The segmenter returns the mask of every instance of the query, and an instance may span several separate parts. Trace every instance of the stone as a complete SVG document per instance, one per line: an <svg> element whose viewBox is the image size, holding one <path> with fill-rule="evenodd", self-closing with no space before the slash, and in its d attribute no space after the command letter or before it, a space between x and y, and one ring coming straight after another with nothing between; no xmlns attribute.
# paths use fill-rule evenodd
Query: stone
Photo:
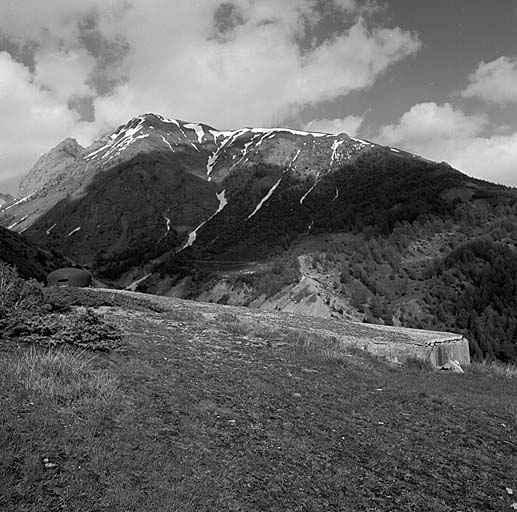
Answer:
<svg viewBox="0 0 517 512"><path fill-rule="evenodd" d="M441 370L450 371L454 372L455 373L463 374L464 372L459 362L455 360L450 360L452 361L449 361L444 365L440 367Z"/></svg>

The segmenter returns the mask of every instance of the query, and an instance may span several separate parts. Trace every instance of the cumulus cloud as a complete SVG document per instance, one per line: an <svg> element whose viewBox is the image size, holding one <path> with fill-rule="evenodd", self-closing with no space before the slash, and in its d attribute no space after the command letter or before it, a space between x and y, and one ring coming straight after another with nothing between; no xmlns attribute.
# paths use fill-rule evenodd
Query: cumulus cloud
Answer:
<svg viewBox="0 0 517 512"><path fill-rule="evenodd" d="M48 91L42 89L32 81L32 76L28 68L14 61L7 52L0 52L0 111L2 115L0 126L0 190L3 184L12 184L14 178L27 171L38 157L67 136L74 136L84 143L90 141L96 128L93 124L80 122L77 115Z"/></svg>
<svg viewBox="0 0 517 512"><path fill-rule="evenodd" d="M462 97L469 98L476 97L485 101L499 104L510 103L517 103L517 57L512 58L503 56L495 60L487 63L481 62L476 70L469 77L469 85L461 93Z"/></svg>
<svg viewBox="0 0 517 512"><path fill-rule="evenodd" d="M456 168L470 175L491 181L517 186L517 133L487 136L483 134L489 123L487 117L479 114L469 115L447 103L440 105L430 102L415 105L394 124L382 127L375 139L384 144L399 147L435 161L446 161Z"/></svg>
<svg viewBox="0 0 517 512"><path fill-rule="evenodd" d="M83 49L72 51L63 51L38 53L35 58L35 69L33 77L34 83L49 90L57 100L66 104L69 100L75 97L92 95L94 91L90 83L90 76L96 66L95 59L88 52Z"/></svg>
<svg viewBox="0 0 517 512"><path fill-rule="evenodd" d="M356 136L360 127L363 122L363 116L358 116L350 115L341 119L317 119L311 121L305 125L304 129L308 131L319 132L334 134L345 133L350 136Z"/></svg>
<svg viewBox="0 0 517 512"><path fill-rule="evenodd" d="M368 29L364 20L358 19L348 29L317 46L302 51L298 42L309 22L314 24L318 18L314 11L317 1L284 2L240 0L233 3L235 24L224 28L223 34L214 34L213 17L218 12L201 2L192 7L192 2L179 1L174 3L175 16L168 17L162 12L147 8L147 4L134 3L122 28L133 48L125 61L125 71L130 80L115 88L110 95L98 98L95 103L98 117L112 123L119 123L131 113L158 110L177 117L204 121L222 128L229 128L245 125L272 125L308 104L313 104L368 87L392 64L416 52L420 44L416 36L400 29Z"/></svg>
<svg viewBox="0 0 517 512"><path fill-rule="evenodd" d="M27 97L27 108L9 109L13 117L27 116L20 125L3 115L4 124L16 125L18 139L23 138L30 147L28 154L45 151L44 138L35 130L42 130L55 135L94 134L107 125L114 127L141 113L152 111L187 120L206 122L220 128L278 124L307 106L334 99L371 86L391 65L417 52L420 47L418 36L407 30L370 25L365 3L354 0L334 0L322 3L318 0L175 0L17 0L0 1L0 35L16 46L32 49L32 62L10 60L18 74L9 78L12 92L14 80ZM25 172L29 166L19 161L0 138L0 151L3 155L2 172ZM326 16L332 16L334 28L341 23L341 28L322 38L320 27ZM75 109L88 108L90 124L83 122ZM347 126L354 128L353 118Z"/></svg>

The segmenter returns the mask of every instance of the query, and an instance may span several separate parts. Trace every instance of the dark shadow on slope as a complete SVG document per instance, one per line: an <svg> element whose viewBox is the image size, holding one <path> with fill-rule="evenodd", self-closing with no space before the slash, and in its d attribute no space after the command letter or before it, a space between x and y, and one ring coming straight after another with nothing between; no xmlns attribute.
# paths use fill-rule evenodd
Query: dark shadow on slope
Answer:
<svg viewBox="0 0 517 512"><path fill-rule="evenodd" d="M129 162L97 174L78 198L68 197L60 202L26 231L31 239L48 248L58 248L76 261L90 264L97 259L112 259L128 251L145 252L142 258L151 258L165 250L177 247L186 231L209 216L217 207L217 186L184 171L181 165L176 167L158 155L140 154Z"/></svg>

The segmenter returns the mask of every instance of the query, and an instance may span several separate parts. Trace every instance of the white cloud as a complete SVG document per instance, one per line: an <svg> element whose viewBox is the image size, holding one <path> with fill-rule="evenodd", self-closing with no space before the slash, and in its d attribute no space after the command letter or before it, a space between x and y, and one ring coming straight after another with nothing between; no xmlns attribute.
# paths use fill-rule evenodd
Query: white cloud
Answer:
<svg viewBox="0 0 517 512"><path fill-rule="evenodd" d="M447 103L440 105L430 102L415 105L401 117L397 124L382 127L375 139L381 143L402 148L435 161L446 161L456 168L472 176L517 187L517 133L487 136L483 135L485 129L489 124L486 115L468 115Z"/></svg>
<svg viewBox="0 0 517 512"><path fill-rule="evenodd" d="M131 50L125 62L125 72L129 80L114 90L112 95L98 98L95 104L98 117L112 123L119 123L138 112L157 110L171 116L206 122L222 128L232 128L244 125L266 125L278 122L304 105L313 104L368 87L393 63L416 52L420 44L415 35L399 29L375 29L370 32L360 18L350 29L310 50L301 52L297 42L308 14L316 5L314 1L262 1L240 0L236 2L242 22L225 33L223 43L217 38L207 38L213 30L214 3L198 2L193 8L191 0L175 1L173 10L166 1L162 10L149 9L146 3L136 2L119 29L130 42Z"/></svg>
<svg viewBox="0 0 517 512"><path fill-rule="evenodd" d="M440 106L433 102L415 104L409 111L404 114L396 125L389 125L382 128L379 135L384 143L393 145L403 141L416 145L425 144L425 139L445 142L453 139L471 137L479 133L489 122L485 115L475 115L469 116L447 103Z"/></svg>
<svg viewBox="0 0 517 512"><path fill-rule="evenodd" d="M350 115L341 119L319 119L313 120L306 124L304 130L310 131L328 133L334 134L345 133L350 136L356 136L363 121L363 116L358 116Z"/></svg>
<svg viewBox="0 0 517 512"><path fill-rule="evenodd" d="M469 77L469 84L466 89L461 92L462 96L467 98L476 97L488 102L492 102L500 104L509 103L517 103L517 57L510 58L503 56L495 60L487 63L481 62L476 70Z"/></svg>
<svg viewBox="0 0 517 512"><path fill-rule="evenodd" d="M0 126L0 188L4 182L12 184L14 178L27 171L38 157L67 136L77 137L80 142L88 142L94 136L95 125L80 122L77 115L48 91L41 90L32 80L31 72L24 66L14 61L8 53L0 51L0 111L2 115Z"/></svg>
<svg viewBox="0 0 517 512"><path fill-rule="evenodd" d="M0 5L0 28L1 32L15 42L22 43L29 41L37 42L38 46L68 49L77 44L80 33L80 22L87 16L96 16L102 13L102 18L112 22L121 16L125 9L126 0L1 0Z"/></svg>
<svg viewBox="0 0 517 512"><path fill-rule="evenodd" d="M36 54L35 61L34 82L39 85L50 90L56 99L64 103L68 102L72 98L78 96L85 96L92 95L94 92L89 82L89 78L95 67L96 63L94 58L87 52L83 49L76 50L40 53Z"/></svg>
<svg viewBox="0 0 517 512"><path fill-rule="evenodd" d="M4 125L12 125L11 135L29 146L24 154L37 156L50 147L45 144L59 134L95 133L100 126L115 126L140 113L152 111L187 120L206 122L220 128L278 124L304 107L370 87L392 64L417 52L421 45L416 34L397 28L369 27L364 3L353 0L332 0L334 21L342 21L343 29L316 43L312 33L321 29L323 3L318 0L196 0L33 0L3 0L0 4L0 33L21 45L28 43L33 47L34 70L10 61L20 74L10 77L9 95L17 96L12 85L16 81L28 104L13 99L9 117L2 111ZM108 76L122 78L108 93L96 96L94 101L95 119L91 124L81 123L67 105L77 96L95 95L99 70L108 65L109 73L103 71L104 92ZM4 163L2 172L25 172L30 166L7 147L7 141L0 138L0 149ZM104 48L107 56L109 44L124 49L115 59L96 54ZM91 41L93 31L103 40L94 51L85 42L85 30ZM224 9L232 9L232 17L224 16ZM302 49L301 40L311 41ZM48 132L44 138L39 131Z"/></svg>

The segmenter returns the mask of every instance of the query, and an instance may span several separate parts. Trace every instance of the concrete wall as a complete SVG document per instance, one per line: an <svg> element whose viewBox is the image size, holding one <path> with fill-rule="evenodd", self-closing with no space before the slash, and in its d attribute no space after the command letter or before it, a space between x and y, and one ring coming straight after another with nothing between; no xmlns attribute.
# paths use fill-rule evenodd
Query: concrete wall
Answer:
<svg viewBox="0 0 517 512"><path fill-rule="evenodd" d="M466 366L470 365L470 361L469 344L466 338L458 339L460 340L438 343L431 347L430 346L429 361L433 366L438 367L442 366L449 361L455 360L459 362L461 366Z"/></svg>
<svg viewBox="0 0 517 512"><path fill-rule="evenodd" d="M387 340L376 340L365 338L361 339L346 337L339 338L346 343L368 351L373 354L384 357L395 362L403 362L409 358L413 358L420 359L429 363L434 367L440 367L444 365L449 361L455 360L459 362L462 367L470 365L470 361L469 344L467 339L459 335L456 337L445 340L429 341L425 344L420 343L402 342L393 339Z"/></svg>

